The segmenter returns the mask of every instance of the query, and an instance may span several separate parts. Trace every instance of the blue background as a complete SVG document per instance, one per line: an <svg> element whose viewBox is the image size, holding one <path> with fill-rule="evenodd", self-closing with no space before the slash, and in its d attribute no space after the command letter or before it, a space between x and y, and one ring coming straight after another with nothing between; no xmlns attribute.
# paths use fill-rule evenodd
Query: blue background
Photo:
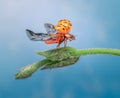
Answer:
<svg viewBox="0 0 120 98"><path fill-rule="evenodd" d="M120 0L0 0L0 98L120 98L120 57L116 56L102 55L84 56L80 58L78 62L72 66L61 68L49 70L45 70L43 71L39 70L36 72L29 78L22 80L14 80L14 76L17 71L24 66L43 59L44 58L35 54L35 50L45 51L43 50L51 49L56 47L56 45L47 45L42 42L33 42L28 39L25 32L25 29L30 29L36 32L45 32L44 23L49 23L56 24L58 20L63 19L68 19L72 22L73 26L71 33L76 36L76 40L68 43L68 45L74 47L78 49L91 48L113 48L120 49Z"/></svg>

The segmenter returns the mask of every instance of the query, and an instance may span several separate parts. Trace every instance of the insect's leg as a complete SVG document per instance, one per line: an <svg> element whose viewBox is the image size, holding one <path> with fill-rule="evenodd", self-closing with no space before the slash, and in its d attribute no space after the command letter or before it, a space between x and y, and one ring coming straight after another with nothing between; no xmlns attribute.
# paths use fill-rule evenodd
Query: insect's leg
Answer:
<svg viewBox="0 0 120 98"><path fill-rule="evenodd" d="M58 48L57 52L58 56L60 54L60 50L59 49L61 42L62 41L58 41L57 50Z"/></svg>
<svg viewBox="0 0 120 98"><path fill-rule="evenodd" d="M65 49L67 44L67 40L65 40L64 43L64 49Z"/></svg>
<svg viewBox="0 0 120 98"><path fill-rule="evenodd" d="M61 43L63 42L58 38L57 40L58 42L57 48L59 48Z"/></svg>
<svg viewBox="0 0 120 98"><path fill-rule="evenodd" d="M65 37L64 42L64 49L66 49L67 43L67 39Z"/></svg>
<svg viewBox="0 0 120 98"><path fill-rule="evenodd" d="M61 43L58 43L57 48L59 48Z"/></svg>

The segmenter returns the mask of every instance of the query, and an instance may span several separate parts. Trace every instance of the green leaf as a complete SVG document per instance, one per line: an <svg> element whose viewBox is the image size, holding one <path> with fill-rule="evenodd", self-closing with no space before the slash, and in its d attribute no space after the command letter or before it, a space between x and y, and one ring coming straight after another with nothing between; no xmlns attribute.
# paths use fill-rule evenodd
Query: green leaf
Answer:
<svg viewBox="0 0 120 98"><path fill-rule="evenodd" d="M72 57L77 56L76 51L78 51L74 48L70 47L65 47L67 48L59 48L45 51L41 52L38 51L37 54L45 57L50 60L55 61L61 61L65 59L74 58Z"/></svg>

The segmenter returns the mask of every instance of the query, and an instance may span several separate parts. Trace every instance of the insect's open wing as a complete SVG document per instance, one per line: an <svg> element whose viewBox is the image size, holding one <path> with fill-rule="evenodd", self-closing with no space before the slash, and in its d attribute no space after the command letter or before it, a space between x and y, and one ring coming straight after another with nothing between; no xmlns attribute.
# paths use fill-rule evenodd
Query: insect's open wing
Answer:
<svg viewBox="0 0 120 98"><path fill-rule="evenodd" d="M47 23L44 24L44 25L47 32L48 33L35 33L32 31L27 29L26 32L29 39L35 41L44 41L48 39L51 39L50 34L57 33L57 30L54 29L54 25Z"/></svg>
<svg viewBox="0 0 120 98"><path fill-rule="evenodd" d="M48 34L57 33L57 30L54 29L54 25L47 23L44 24L46 30Z"/></svg>
<svg viewBox="0 0 120 98"><path fill-rule="evenodd" d="M28 29L26 29L26 32L29 39L35 41L44 41L50 38L49 34L41 33L35 33L32 31Z"/></svg>

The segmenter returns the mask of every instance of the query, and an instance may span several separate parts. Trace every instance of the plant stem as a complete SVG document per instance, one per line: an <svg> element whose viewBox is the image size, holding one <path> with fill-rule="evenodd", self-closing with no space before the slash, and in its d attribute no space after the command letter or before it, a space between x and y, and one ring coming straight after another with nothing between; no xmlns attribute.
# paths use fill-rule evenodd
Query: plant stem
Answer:
<svg viewBox="0 0 120 98"><path fill-rule="evenodd" d="M78 50L77 49L76 54L81 56L82 55L86 55L99 54L104 54L113 55L120 56L120 50L116 49L106 48L87 48L89 49L84 49Z"/></svg>

